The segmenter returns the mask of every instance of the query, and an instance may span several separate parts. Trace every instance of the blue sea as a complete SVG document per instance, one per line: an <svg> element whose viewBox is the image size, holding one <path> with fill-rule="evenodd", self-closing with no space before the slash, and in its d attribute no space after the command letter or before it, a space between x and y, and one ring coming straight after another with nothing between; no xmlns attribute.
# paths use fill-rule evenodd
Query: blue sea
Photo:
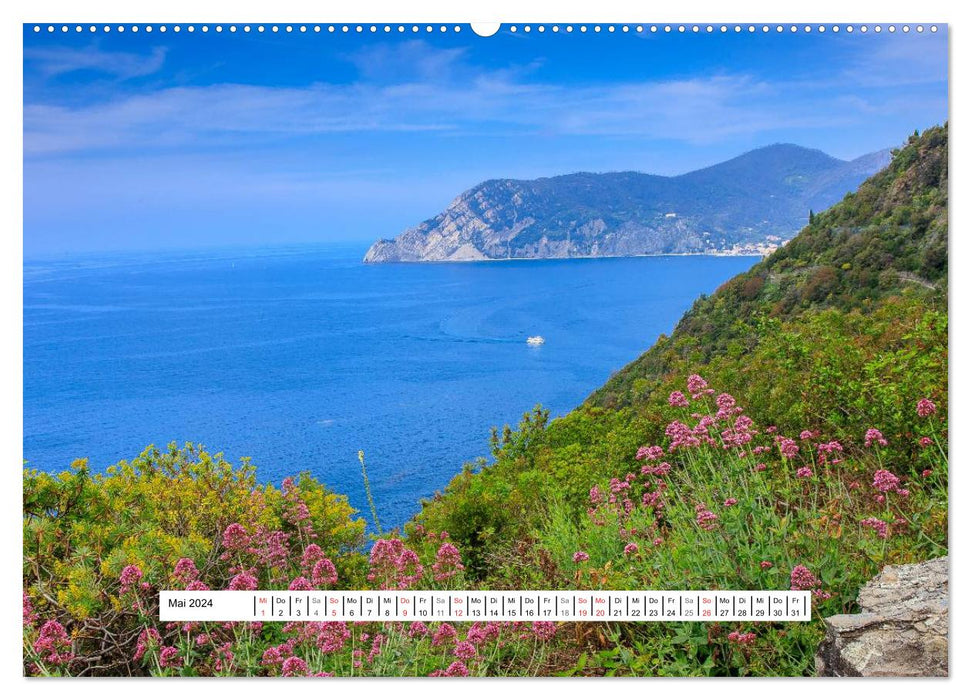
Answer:
<svg viewBox="0 0 971 700"><path fill-rule="evenodd" d="M673 326L698 295L709 292L757 260L750 257L664 257L443 264L363 265L361 244L79 256L24 262L24 457L32 468L55 472L86 456L95 470L138 455L148 444L196 441L234 461L251 456L260 480L276 482L306 469L363 512L367 509L356 452L364 450L382 525L400 525L418 510L420 500L443 488L466 461L489 454L490 427L517 423L522 414L540 403L555 415L564 415ZM542 335L547 343L535 348L526 344L529 335Z"/></svg>

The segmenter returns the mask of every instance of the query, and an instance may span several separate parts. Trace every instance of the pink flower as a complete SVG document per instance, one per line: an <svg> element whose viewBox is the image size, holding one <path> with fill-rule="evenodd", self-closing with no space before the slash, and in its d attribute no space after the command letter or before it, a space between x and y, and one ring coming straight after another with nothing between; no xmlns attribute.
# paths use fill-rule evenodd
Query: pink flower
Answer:
<svg viewBox="0 0 971 700"><path fill-rule="evenodd" d="M653 540L652 544L655 546L660 546L663 542L662 538L658 537Z"/></svg>
<svg viewBox="0 0 971 700"><path fill-rule="evenodd" d="M930 469L926 469L921 472L921 476L925 478L931 475L932 474L932 470Z"/></svg>
<svg viewBox="0 0 971 700"><path fill-rule="evenodd" d="M814 436L813 432L809 430L803 430L799 436L801 440L808 440L813 438Z"/></svg>
<svg viewBox="0 0 971 700"><path fill-rule="evenodd" d="M659 459L664 456L664 451L662 447L656 445L652 446L643 446L639 448L635 458L638 460L654 460Z"/></svg>
<svg viewBox="0 0 971 700"><path fill-rule="evenodd" d="M311 572L311 581L314 586L318 587L336 584L338 579L337 571L333 563L327 558L322 558L314 563Z"/></svg>
<svg viewBox="0 0 971 700"><path fill-rule="evenodd" d="M159 657L159 666L162 668L173 668L182 666L182 661L179 655L177 648L172 646L165 646L160 650Z"/></svg>
<svg viewBox="0 0 971 700"><path fill-rule="evenodd" d="M888 524L884 521L871 516L859 522L863 526L873 529L881 539L888 539Z"/></svg>
<svg viewBox="0 0 971 700"><path fill-rule="evenodd" d="M934 443L930 437L924 436L919 439L919 443L922 448L930 447Z"/></svg>
<svg viewBox="0 0 971 700"><path fill-rule="evenodd" d="M678 391L675 391L670 394L668 399L670 406L675 407L688 407L689 403L688 400L682 392Z"/></svg>
<svg viewBox="0 0 971 700"><path fill-rule="evenodd" d="M32 604L26 591L22 592L23 598L23 607L22 611L23 617L23 627L27 629L33 628L37 617L34 613Z"/></svg>
<svg viewBox="0 0 971 700"><path fill-rule="evenodd" d="M746 646L752 644L756 639L756 634L751 632L747 633L741 633L737 631L734 631L728 634L728 640L733 643L742 646Z"/></svg>
<svg viewBox="0 0 971 700"><path fill-rule="evenodd" d="M124 593L128 591L140 581L143 576L143 573L139 567L135 565L127 565L122 571L119 579L121 584L121 592Z"/></svg>
<svg viewBox="0 0 971 700"><path fill-rule="evenodd" d="M922 398L917 403L917 414L921 417L927 417L936 413L936 406L934 402L927 398Z"/></svg>
<svg viewBox="0 0 971 700"><path fill-rule="evenodd" d="M250 573L246 571L242 571L231 579L229 587L229 590L256 590L258 583L257 579Z"/></svg>
<svg viewBox="0 0 971 700"><path fill-rule="evenodd" d="M811 478L813 475L812 468L805 466L798 469L796 473L797 478Z"/></svg>
<svg viewBox="0 0 971 700"><path fill-rule="evenodd" d="M413 551L404 547L403 543L397 538L377 540L372 548L369 559L370 565L370 572L367 577L369 581L375 582L381 589L404 589L420 580L423 574L424 568L420 563L417 554Z"/></svg>
<svg viewBox="0 0 971 700"><path fill-rule="evenodd" d="M144 654L149 650L161 645L161 636L157 629L153 628L146 628L141 631L136 642L135 652L133 656L133 661L138 661L143 658Z"/></svg>
<svg viewBox="0 0 971 700"><path fill-rule="evenodd" d="M475 657L477 653L474 645L467 641L462 641L457 644L454 650L454 655L459 658L466 661Z"/></svg>
<svg viewBox="0 0 971 700"><path fill-rule="evenodd" d="M457 639L457 632L453 626L448 623L441 623L433 635L432 640L432 646L439 646L451 641Z"/></svg>
<svg viewBox="0 0 971 700"><path fill-rule="evenodd" d="M773 563L769 561L760 561L760 567L764 570L766 570L773 567Z"/></svg>
<svg viewBox="0 0 971 700"><path fill-rule="evenodd" d="M64 626L55 620L50 620L41 627L38 637L34 642L33 649L46 662L52 664L65 664L71 661L74 657L71 647L71 640Z"/></svg>
<svg viewBox="0 0 971 700"><path fill-rule="evenodd" d="M869 448L874 442L880 446L887 446L888 443L880 431L874 428L871 428L866 431L865 438L865 447Z"/></svg>
<svg viewBox="0 0 971 700"><path fill-rule="evenodd" d="M785 458L790 459L795 457L799 450L798 444L790 438L780 437L777 442L780 452Z"/></svg>
<svg viewBox="0 0 971 700"><path fill-rule="evenodd" d="M427 636L428 632L427 626L422 621L417 621L411 623L408 629L408 636L411 638L418 638Z"/></svg>
<svg viewBox="0 0 971 700"><path fill-rule="evenodd" d="M578 563L589 560L589 556L586 552L580 551L574 552L573 559L574 563Z"/></svg>
<svg viewBox="0 0 971 700"><path fill-rule="evenodd" d="M193 560L189 558L180 558L177 562L172 575L172 578L184 585L187 585L198 578L199 572Z"/></svg>
<svg viewBox="0 0 971 700"><path fill-rule="evenodd" d="M245 527L238 523L232 523L224 530L222 542L224 548L230 551L239 551L245 549L249 544L250 539Z"/></svg>
<svg viewBox="0 0 971 700"><path fill-rule="evenodd" d="M453 544L446 542L441 545L436 555L436 560L432 566L435 581L445 581L450 579L457 575L465 568L461 562L461 557L459 551Z"/></svg>
<svg viewBox="0 0 971 700"><path fill-rule="evenodd" d="M692 397L696 399L703 395L713 393L713 390L708 389L708 384L702 377L696 374L688 376L687 383L687 388Z"/></svg>
<svg viewBox="0 0 971 700"><path fill-rule="evenodd" d="M294 591L305 591L312 590L313 586L310 580L302 576L295 577L289 585L289 590Z"/></svg>
<svg viewBox="0 0 971 700"><path fill-rule="evenodd" d="M820 580L814 576L808 568L802 565L798 565L792 569L790 576L791 590L810 590L821 585Z"/></svg>
<svg viewBox="0 0 971 700"><path fill-rule="evenodd" d="M757 472L765 471L767 469L767 465L764 463L757 463L754 468L754 471Z"/></svg>
<svg viewBox="0 0 971 700"><path fill-rule="evenodd" d="M309 665L302 659L296 656L292 656L283 661L282 666L282 675L286 677L305 676L309 674Z"/></svg>
<svg viewBox="0 0 971 700"><path fill-rule="evenodd" d="M638 546L635 542L630 542L625 546L623 551L625 555L630 555L638 553Z"/></svg>
<svg viewBox="0 0 971 700"><path fill-rule="evenodd" d="M277 647L269 647L263 652L261 664L265 666L274 666L282 664L283 660L283 657L279 648Z"/></svg>
<svg viewBox="0 0 971 700"><path fill-rule="evenodd" d="M727 499L726 499L723 504L726 507L730 507L736 505L738 502L736 498L731 497Z"/></svg>
<svg viewBox="0 0 971 700"><path fill-rule="evenodd" d="M874 477L873 486L882 492L886 492L898 489L900 482L899 478L888 470L881 469L874 472Z"/></svg>
<svg viewBox="0 0 971 700"><path fill-rule="evenodd" d="M555 623L547 621L537 621L532 623L532 630L535 637L540 640L547 641L553 638L556 633L556 627Z"/></svg>
<svg viewBox="0 0 971 700"><path fill-rule="evenodd" d="M596 485L590 489L589 496L591 504L595 506L601 503L603 499L603 495L599 488Z"/></svg>
<svg viewBox="0 0 971 700"><path fill-rule="evenodd" d="M704 504L699 504L696 508L696 523L704 530L709 531L715 529L718 520L718 516L709 510L707 508Z"/></svg>
<svg viewBox="0 0 971 700"><path fill-rule="evenodd" d="M465 677L469 675L469 669L460 661L454 661L447 669L435 671L429 675L433 677Z"/></svg>

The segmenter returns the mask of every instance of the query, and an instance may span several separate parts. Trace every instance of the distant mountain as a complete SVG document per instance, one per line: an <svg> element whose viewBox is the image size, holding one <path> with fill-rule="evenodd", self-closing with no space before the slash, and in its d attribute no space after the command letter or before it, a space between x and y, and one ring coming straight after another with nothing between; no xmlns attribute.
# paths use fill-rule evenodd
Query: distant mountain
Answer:
<svg viewBox="0 0 971 700"><path fill-rule="evenodd" d="M871 153L851 161L838 160L820 151L789 144L777 144L751 151L719 164L679 176L667 177L634 172L580 173L533 180L490 179L459 195L443 212L391 239L378 240L367 252L364 262L470 261L515 258L543 258L596 257L702 253L723 254L768 253L793 236L806 223L810 210L819 211L828 208L890 162L890 150Z"/></svg>

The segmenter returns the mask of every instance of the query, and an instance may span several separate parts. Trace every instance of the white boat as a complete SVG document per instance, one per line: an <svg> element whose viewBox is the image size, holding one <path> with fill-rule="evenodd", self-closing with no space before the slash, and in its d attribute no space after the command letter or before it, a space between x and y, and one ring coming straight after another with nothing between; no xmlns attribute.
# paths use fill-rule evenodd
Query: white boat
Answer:
<svg viewBox="0 0 971 700"><path fill-rule="evenodd" d="M537 346L541 345L545 343L545 339L541 336L531 336L527 338L527 344L533 346Z"/></svg>

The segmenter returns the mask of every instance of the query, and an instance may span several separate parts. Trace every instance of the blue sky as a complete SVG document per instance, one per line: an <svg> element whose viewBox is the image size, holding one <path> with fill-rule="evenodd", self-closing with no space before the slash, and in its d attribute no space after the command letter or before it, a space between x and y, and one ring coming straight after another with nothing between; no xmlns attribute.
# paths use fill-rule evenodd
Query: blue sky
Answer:
<svg viewBox="0 0 971 700"><path fill-rule="evenodd" d="M509 32L482 39L465 27L461 33L263 33L36 33L24 27L24 250L27 257L87 251L332 241L370 241L395 234L439 212L461 191L491 177L527 178L581 171L636 170L661 174L683 173L770 143L792 142L848 159L901 142L909 134L947 119L947 29L934 33L652 33Z"/></svg>

